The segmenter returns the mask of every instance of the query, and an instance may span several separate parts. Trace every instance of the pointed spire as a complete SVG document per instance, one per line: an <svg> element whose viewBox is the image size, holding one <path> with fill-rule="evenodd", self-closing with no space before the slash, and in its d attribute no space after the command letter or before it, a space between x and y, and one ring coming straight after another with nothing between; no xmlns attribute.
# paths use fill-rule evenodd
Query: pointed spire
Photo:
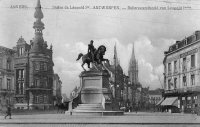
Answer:
<svg viewBox="0 0 200 127"><path fill-rule="evenodd" d="M40 0L38 0L37 3L36 8L35 6L35 10L34 17L36 18L36 22L35 20L33 27L34 28L36 33L42 33L42 31L44 28L44 23L40 20L43 18L43 14L41 8Z"/></svg>
<svg viewBox="0 0 200 127"><path fill-rule="evenodd" d="M131 58L130 57L129 67L129 71L132 67L132 66L136 66L136 61L134 49L134 44L133 44ZM134 68L135 68L136 67L134 67Z"/></svg>
<svg viewBox="0 0 200 127"><path fill-rule="evenodd" d="M36 7L35 8L36 12L35 10L34 17L37 19L42 19L43 18L43 14L41 8L40 0L38 0L37 3Z"/></svg>
<svg viewBox="0 0 200 127"><path fill-rule="evenodd" d="M116 44L115 42L114 51L114 64L116 64L116 66L119 65L119 60L117 54Z"/></svg>
<svg viewBox="0 0 200 127"><path fill-rule="evenodd" d="M128 72L130 79L131 83L135 84L136 83L138 82L138 62L136 61L134 49L134 43L133 45L132 52L129 64Z"/></svg>
<svg viewBox="0 0 200 127"><path fill-rule="evenodd" d="M134 48L134 44L133 42L132 53L131 58L134 62L135 60L135 55Z"/></svg>

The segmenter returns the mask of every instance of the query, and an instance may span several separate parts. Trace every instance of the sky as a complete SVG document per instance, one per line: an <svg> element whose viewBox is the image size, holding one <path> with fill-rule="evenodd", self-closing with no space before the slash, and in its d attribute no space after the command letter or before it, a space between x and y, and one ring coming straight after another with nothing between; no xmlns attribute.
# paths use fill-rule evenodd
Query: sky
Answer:
<svg viewBox="0 0 200 127"><path fill-rule="evenodd" d="M79 53L87 54L87 46L91 40L94 40L94 46L97 47L103 44L107 47L106 55L104 57L109 59L112 63L113 59L114 47L116 43L119 61L126 75L128 71L128 67L133 45L134 45L135 56L139 64L139 80L144 87L150 87L150 89L162 88L163 84L163 65L164 51L177 40L181 40L188 36L192 35L196 30L200 30L200 1L196 0L142 0L138 1L134 0L58 0L41 0L42 9L44 16L42 20L45 25L45 29L43 31L43 36L48 45L53 45L53 50L54 72L60 76L62 83L62 92L68 95L73 88L80 85L79 75L83 70L81 67L81 60L77 62L76 59ZM15 47L17 40L22 36L28 44L34 36L33 22L35 21L34 16L35 8L37 0L0 0L0 45L11 48ZM97 6L116 6L120 9L97 9ZM69 7L85 7L88 9L74 9ZM146 9L140 10L136 7L149 7ZM28 8L19 8L19 5L23 5ZM151 11L149 8L158 8ZM54 9L59 6L60 9ZM180 10L173 10L176 8Z"/></svg>

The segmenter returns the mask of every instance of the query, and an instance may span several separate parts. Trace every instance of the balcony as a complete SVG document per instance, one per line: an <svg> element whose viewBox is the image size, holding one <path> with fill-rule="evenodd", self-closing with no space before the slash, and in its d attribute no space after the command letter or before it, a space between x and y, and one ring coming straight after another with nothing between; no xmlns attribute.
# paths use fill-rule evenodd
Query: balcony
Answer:
<svg viewBox="0 0 200 127"><path fill-rule="evenodd" d="M187 68L185 67L183 67L182 70L182 72L187 72Z"/></svg>
<svg viewBox="0 0 200 127"><path fill-rule="evenodd" d="M190 87L175 89L169 90L165 90L165 94L179 93L193 92L200 92L200 86L193 86L195 87Z"/></svg>
<svg viewBox="0 0 200 127"><path fill-rule="evenodd" d="M168 76L171 76L172 74L172 72L170 70L168 73Z"/></svg>
<svg viewBox="0 0 200 127"><path fill-rule="evenodd" d="M49 87L41 86L31 86L25 90L54 90L52 88L48 86Z"/></svg>
<svg viewBox="0 0 200 127"><path fill-rule="evenodd" d="M0 89L0 94L14 94L16 92L14 90L2 89Z"/></svg>
<svg viewBox="0 0 200 127"><path fill-rule="evenodd" d="M178 70L176 70L178 69L174 70L173 74L175 75L178 74Z"/></svg>
<svg viewBox="0 0 200 127"><path fill-rule="evenodd" d="M197 68L194 66L189 69L192 71L196 69Z"/></svg>

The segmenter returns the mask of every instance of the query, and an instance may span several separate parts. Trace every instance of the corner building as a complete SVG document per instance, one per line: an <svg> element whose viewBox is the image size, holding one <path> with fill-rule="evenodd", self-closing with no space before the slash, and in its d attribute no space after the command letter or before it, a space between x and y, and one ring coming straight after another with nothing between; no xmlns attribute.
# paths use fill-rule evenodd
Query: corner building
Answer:
<svg viewBox="0 0 200 127"><path fill-rule="evenodd" d="M173 107L178 109L179 111L184 112L190 112L196 108L200 106L200 31L194 31L196 32L192 35L180 41L176 41L176 43L170 46L168 51L165 52L165 57L163 62L164 66L164 90L165 88L164 96L165 100L161 103L161 106L167 106L168 108L172 108L173 111Z"/></svg>
<svg viewBox="0 0 200 127"><path fill-rule="evenodd" d="M40 20L43 18L43 14L41 8L40 0L38 0L37 3L35 10L34 16L36 20L33 25L33 27L35 31L35 37L30 42L30 44L27 44L25 40L22 37L18 40L17 45L14 49L16 51L15 58L15 63L14 67L15 73L15 98L16 102L15 104L15 108L26 109L48 109L53 103L53 78L54 74L53 69L54 64L52 58L52 47L51 45L49 49L46 41L44 41L43 36L42 30L44 29L44 23Z"/></svg>
<svg viewBox="0 0 200 127"><path fill-rule="evenodd" d="M13 66L14 68L14 50L4 47L0 46L0 110L5 110L6 108L6 106L10 105L12 108L14 104L14 72Z"/></svg>

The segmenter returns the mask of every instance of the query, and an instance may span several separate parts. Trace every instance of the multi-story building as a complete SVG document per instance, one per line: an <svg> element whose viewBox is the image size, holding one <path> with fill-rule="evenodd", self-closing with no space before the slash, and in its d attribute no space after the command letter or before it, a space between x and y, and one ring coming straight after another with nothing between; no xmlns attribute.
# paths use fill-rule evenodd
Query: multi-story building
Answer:
<svg viewBox="0 0 200 127"><path fill-rule="evenodd" d="M123 95L124 107L129 107L130 105L130 100L128 98L129 95L128 90L130 86L129 77L124 74L124 79L123 83L124 83Z"/></svg>
<svg viewBox="0 0 200 127"><path fill-rule="evenodd" d="M13 106L14 102L14 70L14 50L0 46L0 109L6 108L8 105Z"/></svg>
<svg viewBox="0 0 200 127"><path fill-rule="evenodd" d="M62 81L61 81L59 76L57 75L59 74L54 74L53 83L53 91L54 101L54 105L57 104L63 103L62 102L62 90L61 92L62 88Z"/></svg>
<svg viewBox="0 0 200 127"><path fill-rule="evenodd" d="M169 106L169 105L177 107L180 111L190 111L194 108L200 106L200 53L200 31L195 31L195 33L190 36L187 37L180 41L176 41L176 43L170 46L168 51L165 52L165 57L163 62L164 66L164 87L165 91L164 95L165 99L161 104L163 106Z"/></svg>
<svg viewBox="0 0 200 127"><path fill-rule="evenodd" d="M116 44L114 47L114 54L113 63L112 65L108 65L108 63L105 64L105 66L108 71L110 75L109 81L110 83L110 87L112 91L114 100L115 100L116 106L115 108L123 107L124 105L123 95L124 91L124 78L123 69L122 69L117 55Z"/></svg>
<svg viewBox="0 0 200 127"><path fill-rule="evenodd" d="M33 25L33 27L35 31L35 37L30 42L30 44L27 44L25 40L21 37L18 41L16 47L14 47L15 52L16 51L14 59L15 63L14 67L15 73L15 99L16 101L15 108L19 108L23 109L30 108L30 109L37 108L44 109L48 108L53 105L53 81L54 73L53 68L54 64L52 58L52 47L51 45L49 49L46 41L44 41L43 36L42 30L44 29L44 23L40 20L43 18L43 14L41 8L40 0L38 0L37 5L35 9L34 18L35 16L36 20Z"/></svg>
<svg viewBox="0 0 200 127"><path fill-rule="evenodd" d="M149 96L149 100L148 101L149 103L149 107L154 109L154 111L157 105L162 99L162 89L157 89L155 90L149 90L148 94Z"/></svg>

